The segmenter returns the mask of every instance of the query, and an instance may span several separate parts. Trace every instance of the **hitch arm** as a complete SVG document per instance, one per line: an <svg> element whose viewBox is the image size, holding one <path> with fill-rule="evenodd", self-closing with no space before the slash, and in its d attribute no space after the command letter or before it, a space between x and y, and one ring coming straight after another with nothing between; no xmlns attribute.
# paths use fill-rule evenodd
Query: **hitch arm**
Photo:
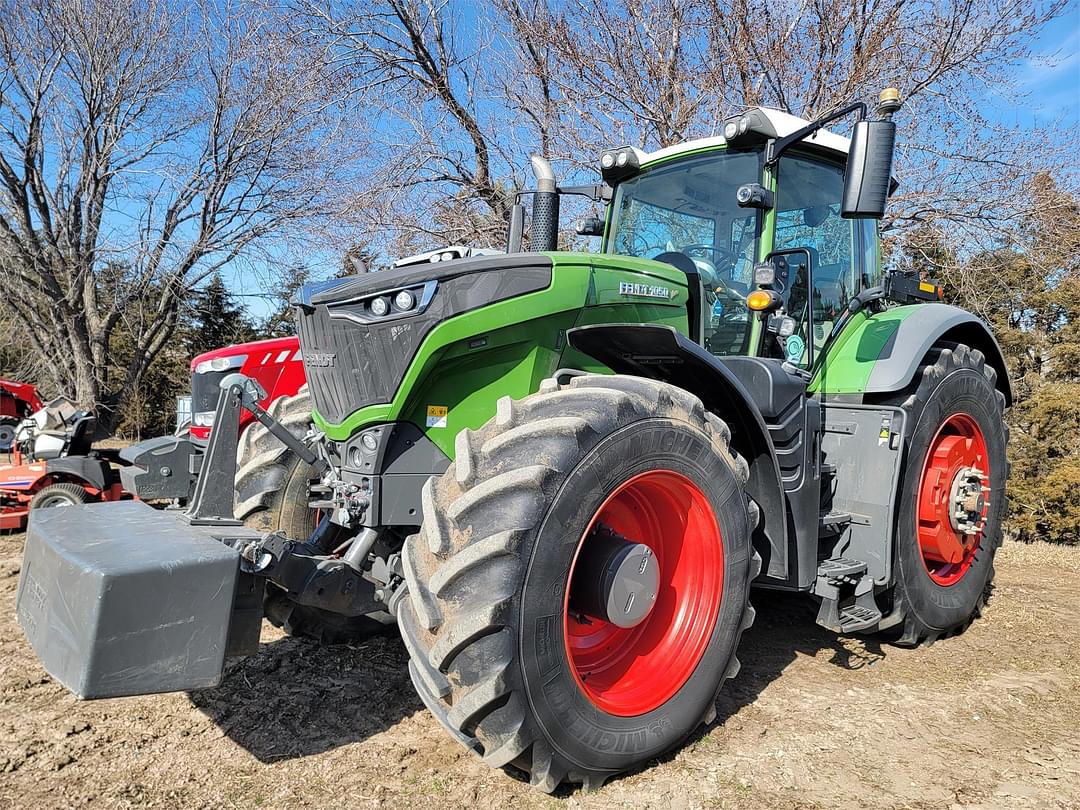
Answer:
<svg viewBox="0 0 1080 810"><path fill-rule="evenodd" d="M251 412L256 418L273 435L307 464L314 467L321 476L329 467L328 462L311 451L303 441L297 438L259 405L259 401L266 397L266 393L257 382L238 373L226 376L221 382L221 387L232 384L240 384L243 407Z"/></svg>
<svg viewBox="0 0 1080 810"><path fill-rule="evenodd" d="M317 455L257 404L266 397L266 392L256 381L237 372L223 378L220 383L221 389L205 457L201 466L194 493L185 515L192 524L238 523L233 514L233 504L241 408L246 408L280 441L308 464L312 465L321 477L330 467L329 462Z"/></svg>

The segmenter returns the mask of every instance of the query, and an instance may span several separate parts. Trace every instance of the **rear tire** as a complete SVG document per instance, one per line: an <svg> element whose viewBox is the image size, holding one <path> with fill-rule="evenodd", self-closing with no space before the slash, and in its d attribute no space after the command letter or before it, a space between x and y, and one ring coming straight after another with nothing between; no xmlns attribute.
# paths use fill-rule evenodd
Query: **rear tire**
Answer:
<svg viewBox="0 0 1080 810"><path fill-rule="evenodd" d="M16 420L5 418L0 419L0 453L7 453L11 451L14 445L17 424Z"/></svg>
<svg viewBox="0 0 1080 810"><path fill-rule="evenodd" d="M729 429L687 391L635 377L589 375L574 378L567 387L547 379L537 394L520 401L500 400L496 417L478 431L458 434L454 466L424 487L422 532L407 539L403 559L407 591L398 608L398 623L410 655L410 676L426 705L454 737L494 767L513 766L527 772L533 785L550 793L566 780L597 788L607 778L668 751L715 714L715 698L724 679L737 673L736 646L754 616L748 601L749 584L761 566L750 545L750 508L743 492L748 466L728 447ZM624 635L578 606L576 567L601 514L609 527L653 525L657 536L629 538L652 547L661 577L651 611ZM581 624L609 634L604 664L590 664L580 655ZM643 496L613 501L642 479L657 482L655 499L683 507L664 512ZM699 572L711 586L699 586L679 570ZM659 638L673 654L666 659L648 642ZM683 521L649 522L656 515L680 515ZM640 681L623 676L641 660ZM682 631L700 642L681 645ZM670 523L680 523L669 546ZM695 615L684 628L679 617ZM716 567L691 563L714 560Z"/></svg>
<svg viewBox="0 0 1080 810"><path fill-rule="evenodd" d="M986 363L982 353L960 343L936 347L927 357L907 393L893 401L907 413L908 440L898 499L896 541L896 564L893 619L901 628L897 644L912 646L961 632L981 613L994 575L993 557L1001 542L1008 468L1005 452L1009 432L1003 418L1005 395L996 388L996 371ZM950 488L957 465L965 469L979 469L988 476L981 533L966 535L949 525L946 511L935 511L934 504ZM956 562L942 561L935 537L942 537L952 549L962 549ZM933 478L940 476L941 484L935 487Z"/></svg>
<svg viewBox="0 0 1080 810"><path fill-rule="evenodd" d="M30 510L81 505L90 501L90 496L82 486L72 483L64 482L49 485L37 492L30 501Z"/></svg>

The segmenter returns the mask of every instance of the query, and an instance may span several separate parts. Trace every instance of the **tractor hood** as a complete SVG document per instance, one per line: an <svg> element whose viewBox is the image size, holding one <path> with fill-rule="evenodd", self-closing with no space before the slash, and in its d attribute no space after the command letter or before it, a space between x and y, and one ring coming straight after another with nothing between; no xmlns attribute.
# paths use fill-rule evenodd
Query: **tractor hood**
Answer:
<svg viewBox="0 0 1080 810"><path fill-rule="evenodd" d="M443 320L510 298L547 288L551 284L552 259L544 254L525 254L487 256L414 266L307 285L298 294L296 319L307 379L318 415L332 423L338 423L357 410L368 405L389 402L425 337Z"/></svg>

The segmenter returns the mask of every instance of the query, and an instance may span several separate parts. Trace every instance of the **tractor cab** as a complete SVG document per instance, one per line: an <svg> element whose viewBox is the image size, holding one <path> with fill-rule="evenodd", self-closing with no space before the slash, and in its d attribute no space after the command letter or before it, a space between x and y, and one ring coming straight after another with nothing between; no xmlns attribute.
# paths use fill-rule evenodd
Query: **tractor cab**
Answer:
<svg viewBox="0 0 1080 810"><path fill-rule="evenodd" d="M615 186L602 247L604 253L648 258L675 266L686 273L695 290L689 316L691 338L719 357L756 356L786 361L803 370L810 370L851 297L880 283L881 272L876 219L844 217L842 210L849 139L821 129L777 155L773 144L806 128L808 122L775 110L756 108L740 118L751 123L735 135L694 141L649 154L633 148L614 150L601 159L605 180Z"/></svg>

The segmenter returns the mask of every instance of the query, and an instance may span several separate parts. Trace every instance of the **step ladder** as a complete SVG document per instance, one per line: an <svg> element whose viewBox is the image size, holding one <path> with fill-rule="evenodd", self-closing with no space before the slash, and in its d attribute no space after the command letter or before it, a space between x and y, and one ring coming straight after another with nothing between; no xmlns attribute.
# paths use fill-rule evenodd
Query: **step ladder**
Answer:
<svg viewBox="0 0 1080 810"><path fill-rule="evenodd" d="M819 625L838 633L852 633L875 628L883 617L875 602L873 581L865 562L842 557L823 560L819 565L813 593L822 599L816 621ZM855 602L849 602L852 596Z"/></svg>

